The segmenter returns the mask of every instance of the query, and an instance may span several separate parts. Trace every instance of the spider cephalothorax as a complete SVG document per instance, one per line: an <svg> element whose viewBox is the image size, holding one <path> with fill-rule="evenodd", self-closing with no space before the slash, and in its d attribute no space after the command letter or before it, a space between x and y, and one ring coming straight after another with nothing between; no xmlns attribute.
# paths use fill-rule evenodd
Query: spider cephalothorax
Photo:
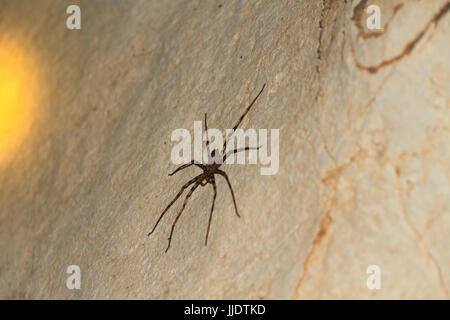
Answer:
<svg viewBox="0 0 450 320"><path fill-rule="evenodd" d="M241 123L244 118L263 91L265 87L265 83L257 96L251 102L233 128L232 133L227 137L226 137L222 148L222 152L216 149L209 153L209 138L207 137L206 145L209 158L208 164L202 164L193 160L189 163L183 165L177 168L177 169L168 175L171 176L179 171L191 166L194 165L202 169L204 172L190 180L181 187L181 189L172 201L167 206L159 217L153 228L148 234L149 237L155 230L161 220L170 207L174 204L188 186L193 185L186 196L183 204L173 223L168 241L169 241L166 252L170 247L172 237L175 226L185 207L189 198L198 186L204 186L210 183L213 187L214 195L208 223L207 231L205 241L205 245L207 245L208 238L217 191L216 188L215 175L220 175L226 180L232 196L236 215L240 217L237 207L235 197L228 175L223 171L218 168L224 163L228 156L232 155L238 152L255 149L258 151L259 147L248 147L232 150L226 153L225 152L227 144L227 141ZM207 117L205 112L205 131L207 131ZM217 161L218 156L221 161Z"/></svg>

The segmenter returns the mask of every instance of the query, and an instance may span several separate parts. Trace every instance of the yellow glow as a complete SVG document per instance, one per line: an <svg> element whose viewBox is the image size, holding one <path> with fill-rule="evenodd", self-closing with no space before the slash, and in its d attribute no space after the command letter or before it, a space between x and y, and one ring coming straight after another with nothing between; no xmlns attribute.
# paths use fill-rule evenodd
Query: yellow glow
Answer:
<svg viewBox="0 0 450 320"><path fill-rule="evenodd" d="M9 40L0 39L0 167L9 162L22 144L27 135L29 134L32 122L34 95L35 90L34 69L30 58L24 48L20 47L17 42Z"/></svg>

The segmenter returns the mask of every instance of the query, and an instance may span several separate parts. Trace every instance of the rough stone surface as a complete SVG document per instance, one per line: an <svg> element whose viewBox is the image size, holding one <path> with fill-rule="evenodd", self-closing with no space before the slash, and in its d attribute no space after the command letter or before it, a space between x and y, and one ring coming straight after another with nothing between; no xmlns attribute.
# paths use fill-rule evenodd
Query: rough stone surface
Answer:
<svg viewBox="0 0 450 320"><path fill-rule="evenodd" d="M16 1L2 0L0 15L3 49L13 38L34 61L28 72L36 78L32 128L20 147L0 169L0 298L142 298L146 299L211 298L279 299L326 298L450 298L450 252L447 248L450 231L450 57L448 1L201 1ZM177 128L193 129L193 122L208 113L210 127L229 129L264 83L268 87L244 121L244 128L280 128L280 169L277 175L261 176L258 165L227 166L242 217L237 219L225 181L218 181L218 194L208 247L203 244L212 197L212 187L198 188L177 226L170 251L164 253L171 224L182 201L175 206L150 238L146 236L160 213L183 183L199 172L194 167L169 178L166 174L176 167L170 161L172 131ZM82 12L82 30L70 31L65 28L66 6L78 2ZM376 3L381 9L382 31L367 31L365 6ZM82 290L66 289L67 266L79 265L82 272ZM369 290L366 285L368 265L381 267L381 290Z"/></svg>

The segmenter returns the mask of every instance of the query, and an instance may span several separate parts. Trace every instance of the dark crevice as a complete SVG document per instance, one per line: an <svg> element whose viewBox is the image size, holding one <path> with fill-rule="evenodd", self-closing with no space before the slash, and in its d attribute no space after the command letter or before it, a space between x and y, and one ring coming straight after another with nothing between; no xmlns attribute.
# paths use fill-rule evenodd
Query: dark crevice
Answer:
<svg viewBox="0 0 450 320"><path fill-rule="evenodd" d="M322 40L324 28L324 25L325 11L330 8L329 7L329 5L327 9L326 0L322 0L322 8L319 23L319 37L318 42L317 55L318 61L316 67L316 69L320 76L320 63L322 52L321 53Z"/></svg>

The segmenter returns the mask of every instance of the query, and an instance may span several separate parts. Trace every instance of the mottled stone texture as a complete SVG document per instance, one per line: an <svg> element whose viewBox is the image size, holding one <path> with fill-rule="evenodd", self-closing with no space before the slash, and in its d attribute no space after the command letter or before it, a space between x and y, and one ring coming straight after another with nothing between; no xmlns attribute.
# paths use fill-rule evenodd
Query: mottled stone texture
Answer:
<svg viewBox="0 0 450 320"><path fill-rule="evenodd" d="M450 291L450 131L450 21L447 0L411 1L143 1L117 1L1 0L0 28L7 36L18 38L37 62L40 79L32 131L10 163L0 169L0 298L151 298L246 298L250 299L355 298L450 298ZM171 249L164 255L169 229L182 200L171 210L151 238L146 236L160 213L185 181L199 171L194 167L169 178L166 174L176 167L170 162L171 132L178 127L193 130L193 122L208 113L210 127L229 129L264 83L268 83L265 92L244 121L244 128L280 128L280 168L277 175L260 176L259 165L227 165L242 217L237 219L226 183L218 180L218 194L208 247L203 244L212 197L211 185L197 190L176 227ZM82 31L70 31L65 28L66 6L78 2L82 11ZM380 5L383 31L367 31L365 7L370 4ZM82 290L66 289L66 267L73 264L82 267ZM370 290L366 287L368 265L381 267L381 290Z"/></svg>

